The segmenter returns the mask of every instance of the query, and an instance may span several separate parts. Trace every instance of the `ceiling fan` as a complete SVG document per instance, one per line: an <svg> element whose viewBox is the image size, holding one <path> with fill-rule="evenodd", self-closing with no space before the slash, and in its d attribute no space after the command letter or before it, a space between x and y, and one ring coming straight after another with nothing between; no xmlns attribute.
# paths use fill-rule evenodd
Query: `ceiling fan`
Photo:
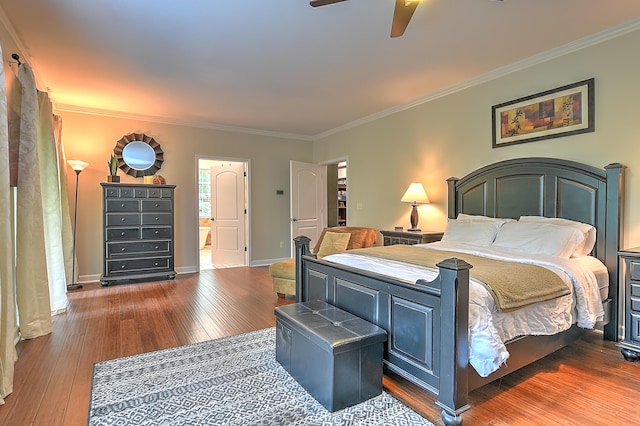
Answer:
<svg viewBox="0 0 640 426"><path fill-rule="evenodd" d="M417 7L420 0L396 0L393 18L392 22L391 35L392 38L399 37L403 35L414 12ZM323 6L344 1L347 0L312 0L309 4L313 7Z"/></svg>
<svg viewBox="0 0 640 426"><path fill-rule="evenodd" d="M391 35L392 38L399 37L403 35L418 5L421 0L396 0L393 18L392 22ZM323 6L344 1L347 0L312 0L309 4L313 7ZM493 0L496 1L504 1L502 0Z"/></svg>

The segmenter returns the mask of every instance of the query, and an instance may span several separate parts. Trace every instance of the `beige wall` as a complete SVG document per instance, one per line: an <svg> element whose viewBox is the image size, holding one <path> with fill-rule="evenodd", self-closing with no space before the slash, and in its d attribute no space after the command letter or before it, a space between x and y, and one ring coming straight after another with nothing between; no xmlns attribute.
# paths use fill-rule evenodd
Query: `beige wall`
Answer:
<svg viewBox="0 0 640 426"><path fill-rule="evenodd" d="M315 143L255 135L66 112L59 113L63 120L63 137L67 158L88 161L91 166L81 174L79 193L78 236L78 268L82 278L96 279L102 271L102 231L100 182L106 181L107 169L106 161L117 140L131 132L148 133L160 143L165 153L165 162L160 172L170 184L176 184L176 265L179 270L193 270L197 262L197 239L196 156L218 157L250 161L251 258L252 264L262 264L288 256L288 246L280 248L280 241L289 237L289 160L323 162L347 158L349 170L348 224L386 228L399 224L408 228L410 207L398 201L409 183L416 180L425 183L432 204L420 207L420 226L426 230L442 230L446 222L446 177L463 175L481 166L508 158L542 156L565 158L601 167L611 162L621 162L627 166L624 247L640 245L640 223L634 216L640 209L640 163L637 95L640 91L640 56L635 54L640 43L640 30L564 56L325 138ZM596 132L496 149L491 148L491 105L592 77L596 80ZM17 46L0 25L0 35L7 74L13 71L6 62ZM140 182L126 175L123 182ZM277 189L285 189L285 196L276 195ZM71 180L69 190L72 197L75 186Z"/></svg>
<svg viewBox="0 0 640 426"><path fill-rule="evenodd" d="M446 178L453 176L461 177L481 166L504 159L535 156L564 158L600 167L616 161L626 165L626 200L623 247L640 246L640 142L640 107L637 100L640 90L640 55L634 54L640 45L640 30L430 102L328 137L314 144L314 162L347 156L349 160L348 223L387 229L396 225L409 226L410 207L399 201L411 181L423 181L432 204L420 207L420 227L424 230L443 230L446 223ZM595 77L595 132L493 149L491 145L491 106L503 102L586 79Z"/></svg>
<svg viewBox="0 0 640 426"><path fill-rule="evenodd" d="M108 172L107 161L117 141L124 135L134 132L147 134L155 138L164 151L164 162L159 172L169 184L176 184L175 245L175 262L178 272L194 271L198 259L197 156L214 157L249 161L251 237L250 248L251 264L267 264L274 260L289 257L289 246L280 249L280 241L289 239L289 160L310 161L312 153L311 142L164 124L67 112L60 112L63 122L63 141L67 159L80 159L91 164L80 174L77 243L78 269L82 280L95 280L102 272L102 207L100 182L105 182ZM134 178L119 171L122 182L142 183L142 178ZM69 181L70 200L74 197L75 183ZM276 189L285 189L285 195L276 195Z"/></svg>

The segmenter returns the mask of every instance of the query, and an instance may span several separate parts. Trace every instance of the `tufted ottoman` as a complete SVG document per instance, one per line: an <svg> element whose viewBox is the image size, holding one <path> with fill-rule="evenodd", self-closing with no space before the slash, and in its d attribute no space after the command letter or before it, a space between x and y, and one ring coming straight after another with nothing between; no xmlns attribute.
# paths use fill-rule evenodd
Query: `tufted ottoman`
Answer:
<svg viewBox="0 0 640 426"><path fill-rule="evenodd" d="M321 301L312 301L275 307L276 325L276 360L319 402L328 410L332 412L357 404L382 393L383 345L387 338L385 330L354 315Z"/></svg>

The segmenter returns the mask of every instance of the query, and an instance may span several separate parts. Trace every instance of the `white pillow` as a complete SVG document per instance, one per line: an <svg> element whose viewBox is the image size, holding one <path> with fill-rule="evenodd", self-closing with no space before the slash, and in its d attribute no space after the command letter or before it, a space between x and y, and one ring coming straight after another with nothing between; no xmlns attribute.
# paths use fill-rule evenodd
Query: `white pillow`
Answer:
<svg viewBox="0 0 640 426"><path fill-rule="evenodd" d="M450 220L447 224L442 240L446 242L460 242L477 246L490 247L503 223L495 221L476 221L454 220Z"/></svg>
<svg viewBox="0 0 640 426"><path fill-rule="evenodd" d="M562 226L551 223L541 222L514 221L506 223L501 227L491 247L513 250L520 253L545 255L558 257L569 258L578 246L584 245L584 236L581 231L574 227Z"/></svg>
<svg viewBox="0 0 640 426"><path fill-rule="evenodd" d="M518 221L525 222L551 223L556 225L574 227L584 234L584 243L580 246L572 253L571 257L583 257L588 255L592 251L596 241L596 229L594 226L584 223L562 218L549 218L541 216L521 216Z"/></svg>
<svg viewBox="0 0 640 426"><path fill-rule="evenodd" d="M509 218L495 218L486 216L478 215L472 215L461 213L459 213L457 217L458 220L467 221L483 221L500 222L504 223L514 221L516 220Z"/></svg>

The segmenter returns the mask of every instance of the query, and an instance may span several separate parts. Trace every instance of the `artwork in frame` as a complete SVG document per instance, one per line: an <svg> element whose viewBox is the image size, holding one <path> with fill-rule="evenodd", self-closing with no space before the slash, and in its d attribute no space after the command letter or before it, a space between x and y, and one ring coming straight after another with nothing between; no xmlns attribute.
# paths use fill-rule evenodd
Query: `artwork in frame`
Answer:
<svg viewBox="0 0 640 426"><path fill-rule="evenodd" d="M499 104L492 107L492 144L493 148L589 132L593 132L595 128L594 93L594 80L593 78Z"/></svg>

